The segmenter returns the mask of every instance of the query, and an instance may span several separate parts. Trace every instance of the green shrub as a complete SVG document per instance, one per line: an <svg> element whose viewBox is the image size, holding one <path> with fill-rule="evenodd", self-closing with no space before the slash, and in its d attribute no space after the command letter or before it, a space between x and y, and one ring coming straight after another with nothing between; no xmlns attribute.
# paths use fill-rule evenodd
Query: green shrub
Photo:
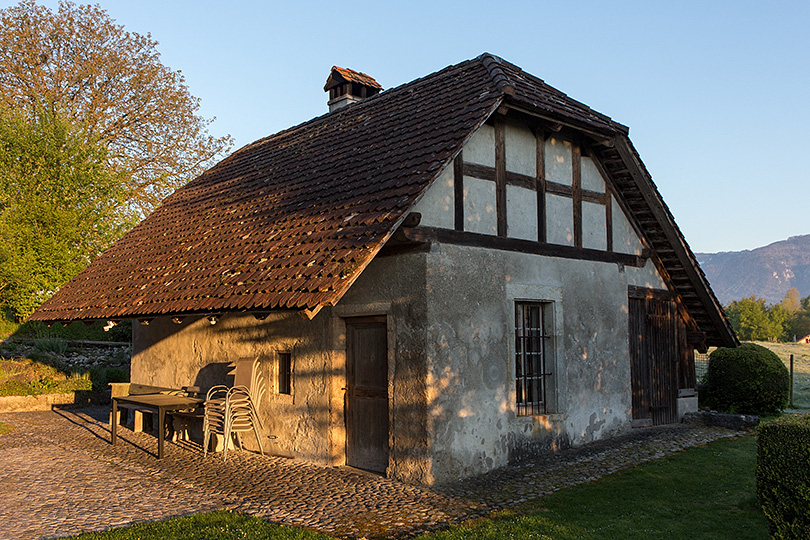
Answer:
<svg viewBox="0 0 810 540"><path fill-rule="evenodd" d="M110 366L94 366L90 368L89 376L92 382L92 389L95 391L105 391L109 389L109 383L114 382L127 382L131 379L128 367Z"/></svg>
<svg viewBox="0 0 810 540"><path fill-rule="evenodd" d="M764 414L775 413L783 409L788 405L790 379L788 370L776 354L764 347L751 343L745 343L736 348L718 348L710 356L706 379L706 394L707 404L713 409L724 412L751 414Z"/></svg>
<svg viewBox="0 0 810 540"><path fill-rule="evenodd" d="M782 417L759 427L759 434L757 442L757 492L763 511L768 519L772 538L781 540L810 538L810 415L793 415Z"/></svg>
<svg viewBox="0 0 810 540"><path fill-rule="evenodd" d="M44 352L54 352L63 355L67 352L68 344L64 339L53 337L39 339L34 343L34 347L38 350Z"/></svg>
<svg viewBox="0 0 810 540"><path fill-rule="evenodd" d="M131 342L132 320L123 320L108 331L104 331L106 321L96 321L89 325L82 322L74 322L64 325L60 323L55 323L50 326L38 321L31 321L18 325L14 333L18 337L25 337L37 339L58 337L68 340L107 341Z"/></svg>

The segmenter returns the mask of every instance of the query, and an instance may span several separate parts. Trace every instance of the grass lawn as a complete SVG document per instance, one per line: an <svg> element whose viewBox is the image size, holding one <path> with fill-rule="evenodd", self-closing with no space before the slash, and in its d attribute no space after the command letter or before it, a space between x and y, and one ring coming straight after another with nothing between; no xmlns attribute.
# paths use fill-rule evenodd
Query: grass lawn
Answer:
<svg viewBox="0 0 810 540"><path fill-rule="evenodd" d="M449 540L475 538L499 540L505 538L569 540L578 539L610 539L623 540L663 538L672 540L732 538L738 540L769 538L767 522L757 503L755 489L756 442L753 434L742 437L720 440L705 446L698 447L583 485L566 489L515 509L500 513L491 519L483 519L435 533L419 536L423 540ZM192 539L229 539L233 538L322 540L329 537L301 529L281 527L239 514L216 512L75 537L84 540L152 539L163 538Z"/></svg>
<svg viewBox="0 0 810 540"><path fill-rule="evenodd" d="M194 540L268 539L279 540L328 540L333 537L294 527L271 524L254 517L226 511L219 511L172 519L157 523L143 524L96 533L86 533L72 538L84 540L160 540L171 539Z"/></svg>
<svg viewBox="0 0 810 540"><path fill-rule="evenodd" d="M563 540L584 539L610 539L623 540L663 538L671 540L732 538L738 540L768 538L768 524L757 503L755 485L756 442L753 434L740 438L720 440L706 446L693 448L669 457L583 485L566 489L490 519L458 527L420 538L424 540L526 538Z"/></svg>

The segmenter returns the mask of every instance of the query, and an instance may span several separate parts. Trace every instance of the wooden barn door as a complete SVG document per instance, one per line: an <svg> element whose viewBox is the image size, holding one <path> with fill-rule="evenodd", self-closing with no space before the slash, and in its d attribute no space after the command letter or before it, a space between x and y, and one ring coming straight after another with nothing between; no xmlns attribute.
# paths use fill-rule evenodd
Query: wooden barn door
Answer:
<svg viewBox="0 0 810 540"><path fill-rule="evenodd" d="M678 360L677 316L673 302L656 291L631 288L629 302L632 409L633 419L641 421L647 420L654 425L666 424L675 422L677 413L678 377L677 367Z"/></svg>
<svg viewBox="0 0 810 540"><path fill-rule="evenodd" d="M347 338L347 372L346 417L347 438L346 451L348 465L384 474L388 465L389 441L388 391L387 335L385 317L349 319L346 320Z"/></svg>

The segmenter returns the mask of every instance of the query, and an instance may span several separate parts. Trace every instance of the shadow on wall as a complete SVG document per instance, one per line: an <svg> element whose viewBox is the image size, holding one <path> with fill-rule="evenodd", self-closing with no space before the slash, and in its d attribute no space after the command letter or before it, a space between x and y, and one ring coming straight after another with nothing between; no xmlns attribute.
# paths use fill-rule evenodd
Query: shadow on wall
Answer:
<svg viewBox="0 0 810 540"><path fill-rule="evenodd" d="M212 387L218 385L225 385L229 387L234 386L234 377L232 364L229 362L222 362L220 363L211 363L206 365L198 371L195 380L194 385L200 388L202 393L206 393Z"/></svg>

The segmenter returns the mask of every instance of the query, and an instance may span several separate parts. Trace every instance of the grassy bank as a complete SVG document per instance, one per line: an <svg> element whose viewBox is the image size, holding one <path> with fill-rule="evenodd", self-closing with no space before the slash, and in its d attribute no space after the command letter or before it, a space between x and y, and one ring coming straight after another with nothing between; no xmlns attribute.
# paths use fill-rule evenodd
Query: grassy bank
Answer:
<svg viewBox="0 0 810 540"><path fill-rule="evenodd" d="M7 339L0 343L0 396L21 396L80 391L90 391L101 394L107 391L109 382L129 381L130 354L128 345L118 346L96 346L57 337L43 337L38 339Z"/></svg>

